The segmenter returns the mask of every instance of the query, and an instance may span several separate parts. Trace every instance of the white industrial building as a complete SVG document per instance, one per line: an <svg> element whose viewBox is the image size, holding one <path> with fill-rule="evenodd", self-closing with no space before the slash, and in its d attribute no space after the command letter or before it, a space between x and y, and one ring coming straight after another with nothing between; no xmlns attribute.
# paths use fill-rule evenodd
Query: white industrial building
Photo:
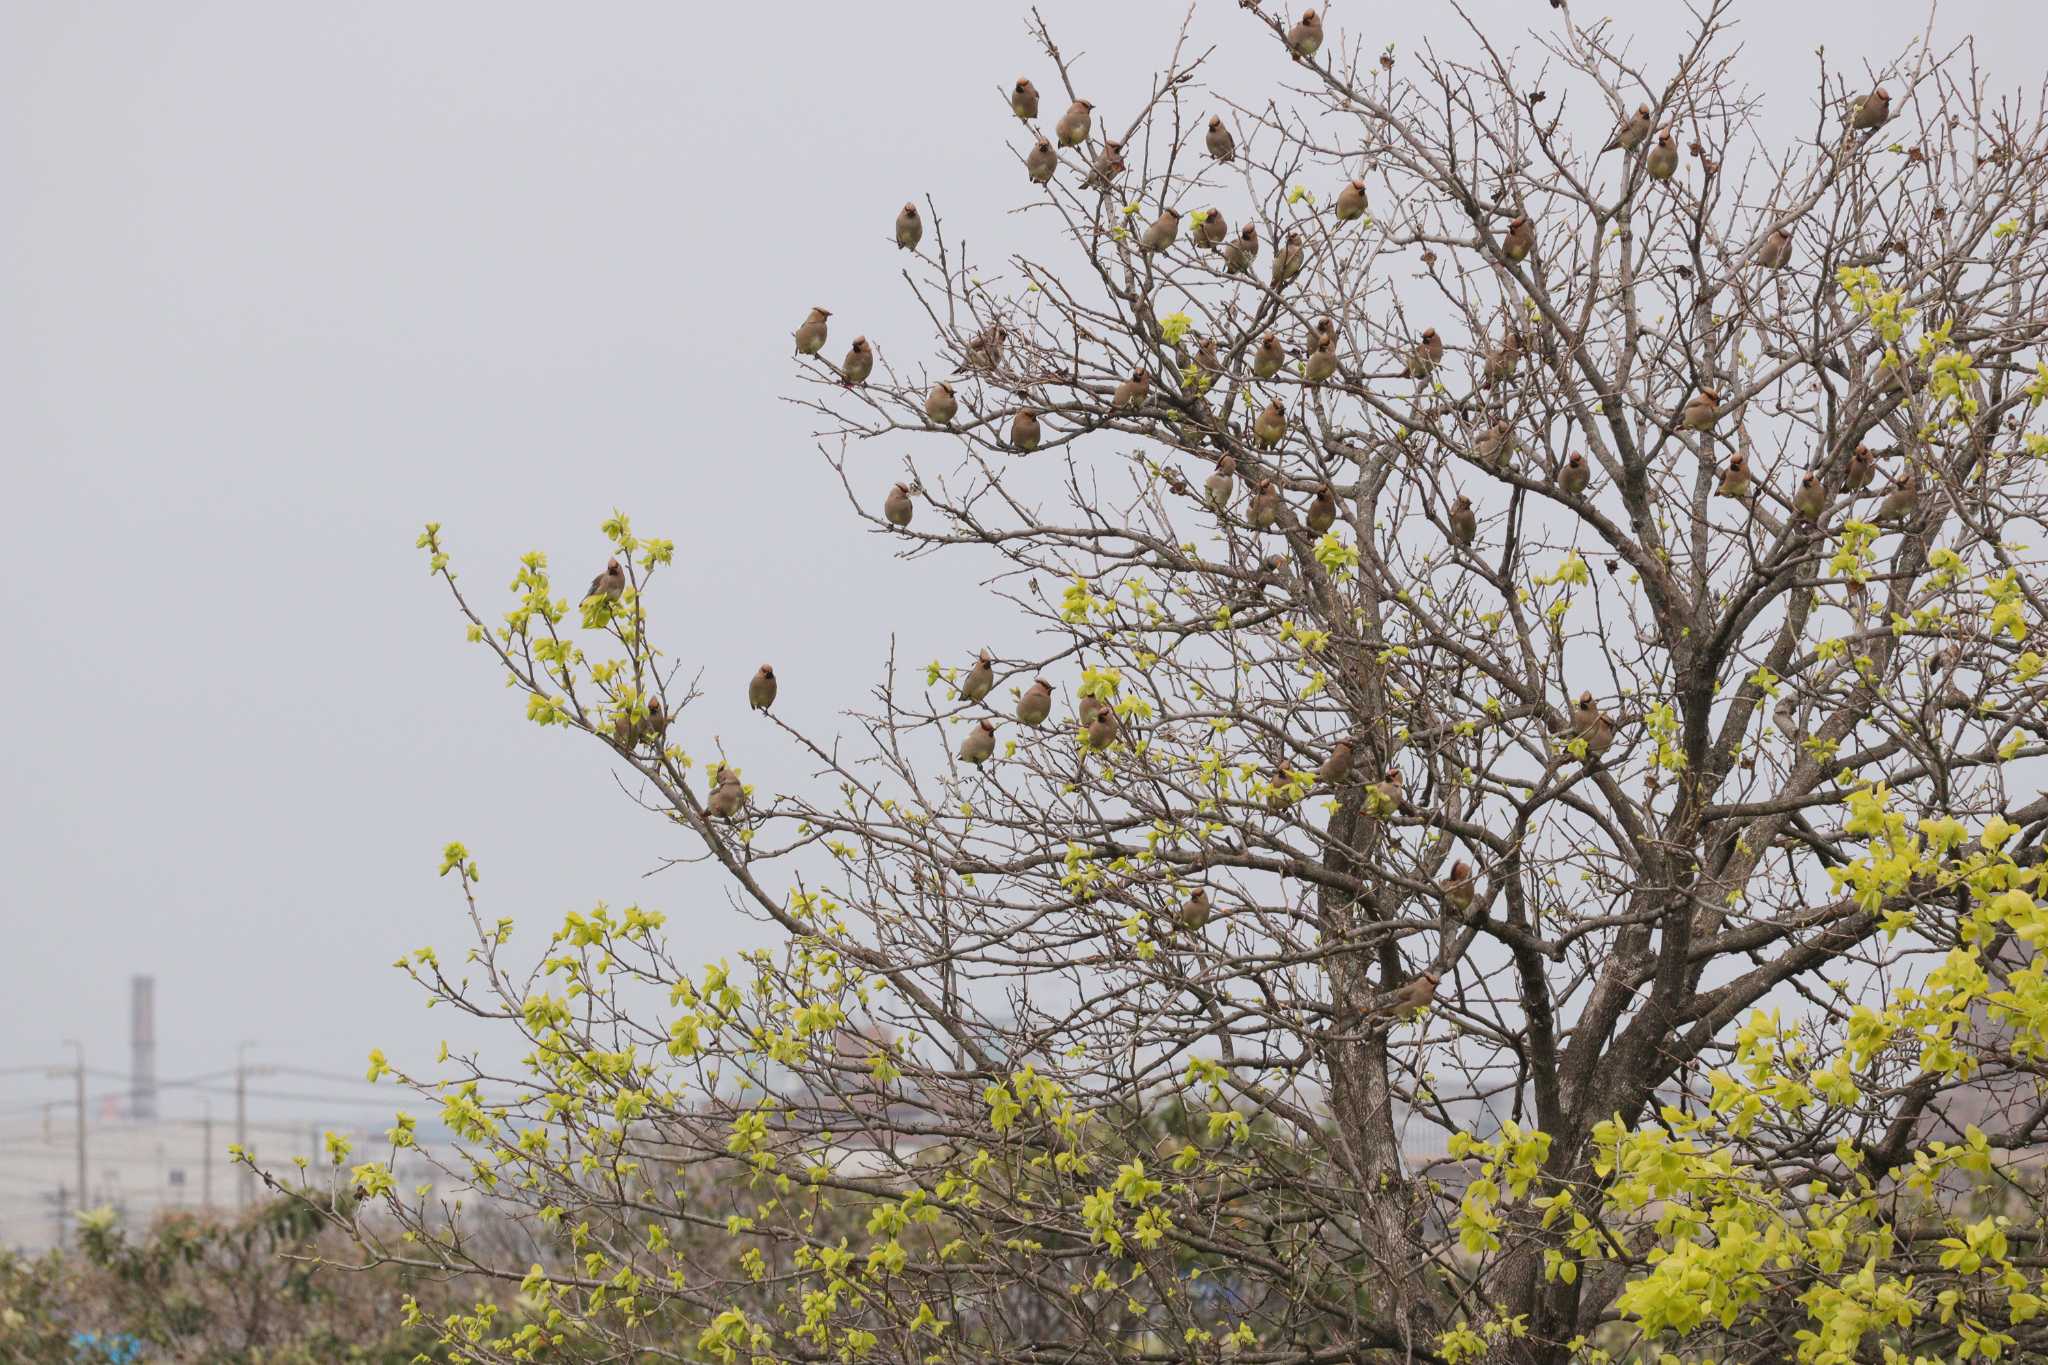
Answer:
<svg viewBox="0 0 2048 1365"><path fill-rule="evenodd" d="M359 1078L328 1076L287 1066L253 1065L239 1054L233 1068L188 1080L160 1082L155 1072L154 979L140 975L132 980L131 1061L126 1074L89 1071L82 1065L48 1068L47 1079L72 1082L45 1101L0 1111L0 1246L34 1252L69 1242L79 1210L111 1206L129 1226L143 1226L164 1210L233 1210L262 1198L254 1174L229 1154L238 1137L266 1171L293 1172L292 1158L307 1157L315 1171L327 1169L324 1134L339 1133L352 1144L351 1163L392 1158L385 1132L406 1096L371 1092ZM403 1185L436 1184L436 1173L415 1150L395 1163ZM418 1138L433 1143L445 1135L423 1117ZM168 1117L166 1098L187 1116ZM281 1118L280 1108L305 1117Z"/></svg>

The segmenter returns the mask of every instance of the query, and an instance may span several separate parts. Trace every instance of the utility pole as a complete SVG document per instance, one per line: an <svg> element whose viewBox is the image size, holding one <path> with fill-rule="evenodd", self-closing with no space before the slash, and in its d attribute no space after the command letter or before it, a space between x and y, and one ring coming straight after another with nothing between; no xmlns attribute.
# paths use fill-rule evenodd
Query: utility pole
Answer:
<svg viewBox="0 0 2048 1365"><path fill-rule="evenodd" d="M213 1177L212 1162L214 1135L210 1098L201 1095L203 1110L203 1143L202 1168L203 1208L210 1213L213 1207Z"/></svg>
<svg viewBox="0 0 2048 1365"><path fill-rule="evenodd" d="M85 1211L87 1194L87 1147L85 1079L86 1075L83 1046L80 1041L66 1039L62 1045L76 1050L76 1064L71 1073L75 1081L76 1126L75 1135L76 1159L76 1186L75 1209L80 1215ZM49 1074L54 1078L66 1074L62 1069L52 1069ZM60 1235L64 1228L60 1222Z"/></svg>
<svg viewBox="0 0 2048 1365"><path fill-rule="evenodd" d="M246 1083L247 1070L245 1060L246 1049L252 1044L244 1040L238 1045L236 1075L236 1144L242 1155L237 1171L238 1205L245 1208L249 1203L250 1157L247 1144Z"/></svg>
<svg viewBox="0 0 2048 1365"><path fill-rule="evenodd" d="M247 1122L247 1080L250 1075L269 1074L275 1068L265 1067L250 1067L246 1062L246 1050L261 1044L249 1039L238 1043L236 1074L236 1145L245 1156L238 1168L238 1205L245 1208L252 1202L254 1189L253 1154L249 1148Z"/></svg>

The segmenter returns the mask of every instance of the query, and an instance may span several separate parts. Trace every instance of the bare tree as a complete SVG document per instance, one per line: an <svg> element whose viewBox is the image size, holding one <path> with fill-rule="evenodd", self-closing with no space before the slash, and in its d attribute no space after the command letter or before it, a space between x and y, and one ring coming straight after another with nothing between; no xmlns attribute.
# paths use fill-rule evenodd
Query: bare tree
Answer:
<svg viewBox="0 0 2048 1365"><path fill-rule="evenodd" d="M1609 29L1548 10L1531 59L1472 29L1461 57L1358 54L1338 28L1246 7L1241 37L1273 45L1276 85L1237 97L1209 88L1185 29L1138 109L1094 108L1048 179L1038 140L1090 86L1040 23L1042 111L1009 134L1040 251L993 265L963 255L946 205L928 201L908 274L932 335L867 347L873 374L803 357L828 460L887 546L983 572L1002 641L961 640L956 660L890 670L849 740L763 720L816 765L813 791L774 794L715 779L680 678L656 643L669 546L608 525L628 582L573 609L532 557L505 626L455 596L537 718L603 739L777 943L733 971L690 972L640 911L576 917L525 975L455 848L480 940L462 974L413 961L429 990L526 1036L525 1069L426 1077L497 1197L535 1212L565 1250L545 1282L566 1334L634 1358L1112 1361L1566 1360L1583 1351L1851 1361L1975 1349L2048 1352L2028 1285L2043 1229L2020 1156L2043 1137L2047 914L2032 899L2048 807L2028 786L2042 752L2043 482L2044 100L1993 98L1970 50L1921 37L1879 71L1819 71L1805 136L1774 143L1729 72L1728 3L1709 4L1677 53L1635 54ZM416 1215L413 1257L501 1274ZM917 438L895 489L854 466ZM678 1250L688 1226L730 1236L718 1256ZM454 589L438 527L422 539Z"/></svg>

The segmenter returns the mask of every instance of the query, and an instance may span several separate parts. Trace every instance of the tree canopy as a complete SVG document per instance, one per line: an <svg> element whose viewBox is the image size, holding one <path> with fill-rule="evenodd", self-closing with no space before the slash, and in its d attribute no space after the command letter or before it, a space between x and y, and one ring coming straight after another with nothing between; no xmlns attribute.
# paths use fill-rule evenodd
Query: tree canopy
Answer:
<svg viewBox="0 0 2048 1365"><path fill-rule="evenodd" d="M1969 49L1917 38L1878 71L1818 69L1811 89L1768 92L1786 138L1732 77L1731 5L1710 3L1680 48L1650 53L1553 9L1525 44L1469 30L1458 56L1361 52L1338 23L1244 7L1235 35L1272 53L1264 89L1215 89L1183 30L1136 107L1090 106L1091 73L1039 25L1025 80L992 79L988 138L1011 152L1031 251L975 261L954 230L998 209L931 198L901 208L869 280L811 281L794 364L825 464L887 552L981 579L992 633L927 666L895 659L837 734L805 734L775 715L773 673L750 684L762 718L720 747L691 725L695 688L744 682L662 646L688 634L674 544L609 519L610 565L586 591L529 554L502 617L460 583L440 525L420 538L464 619L536 723L594 739L766 939L737 963L696 962L671 910L593 908L529 951L493 913L469 850L448 848L476 936L459 971L425 949L404 964L439 1001L495 1021L520 1058L450 1057L432 1074L403 1074L459 1138L452 1175L532 1226L535 1263L476 1252L446 1209L395 1187L384 1164L336 1159L362 1203L341 1216L377 1256L518 1280L524 1309L449 1317L442 1330L475 1359L1182 1361L1948 1360L2048 1353L2039 1170L2048 1028L2042 625L2047 283L2043 93L1995 95ZM905 265L929 334L849 339L843 317ZM777 793L745 777L771 745L804 758L815 779Z"/></svg>

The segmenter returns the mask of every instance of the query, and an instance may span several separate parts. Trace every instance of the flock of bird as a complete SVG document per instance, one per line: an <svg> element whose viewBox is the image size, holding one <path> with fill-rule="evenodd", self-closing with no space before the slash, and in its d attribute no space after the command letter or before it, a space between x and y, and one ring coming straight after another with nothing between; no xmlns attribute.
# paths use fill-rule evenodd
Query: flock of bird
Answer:
<svg viewBox="0 0 2048 1365"><path fill-rule="evenodd" d="M1052 125L1051 136L1036 132L1023 161L1032 184L1047 185L1060 168L1060 150L1087 147L1095 130L1095 105L1077 97ZM1671 129L1657 130L1647 103L1622 118L1602 152L1643 153L1643 169L1654 181L1670 181L1679 163ZM1247 221L1233 237L1220 210L1211 207L1193 218L1193 243L1219 253L1226 275L1249 275L1261 251L1257 227ZM1580 695L1561 731L1595 764L1614 746L1619 726L1587 691ZM1112 703L1083 692L1077 718L1086 751L1101 752L1116 742L1120 726ZM1290 518L1277 482L1263 477L1251 484L1245 519L1254 530L1286 529ZM1327 317L1317 323L1301 371L1310 384L1323 383L1337 372L1337 325ZM1433 1000L1441 974L1431 969L1412 979L1371 1011L1410 1018ZM1276 292L1295 280L1309 263L1306 237L1298 230L1287 233L1274 250L1269 279ZM626 749L662 742L669 718L655 696L644 719L619 718L613 737ZM731 765L722 765L705 807L713 818L737 820L745 805L745 790ZM1125 169L1123 144L1105 136L1084 174L1085 187L1108 192ZM1413 342L1403 370L1416 383L1428 382L1443 363L1446 347L1432 327ZM1146 257L1167 251L1181 237L1182 214L1167 205L1136 238L1136 249ZM1490 389L1514 376L1524 344L1513 328L1483 359L1482 383ZM1019 695L1013 713L1016 723L1038 729L1051 717L1054 685L1039 676ZM1238 475L1237 458L1225 452L1203 484L1202 500L1220 517L1232 502ZM1515 450L1512 429L1504 419L1477 432L1471 451L1479 461L1505 468ZM1676 415L1684 430L1709 434L1723 414L1721 393L1704 387ZM1829 506L1830 491L1818 476L1807 473L1789 502L1799 522L1816 526ZM979 767L994 758L998 722L985 715L970 728L956 750L960 761ZM1376 818L1392 815L1402 807L1403 781L1399 767L1390 767L1366 792L1365 811ZM1844 121L1867 137L1890 118L1890 96L1880 87L1853 103ZM965 345L968 369L991 372L1001 360L1006 332L995 322ZM799 357L819 357L827 345L831 310L814 306L793 335ZM1310 9L1286 33L1286 45L1297 62L1312 59L1323 43L1321 17ZM1270 451L1287 437L1287 409L1275 398L1252 421L1253 446ZM1536 245L1536 225L1526 213L1512 218L1498 245L1507 262L1522 263ZM856 336L836 370L840 382L850 388L868 381L875 354L866 336ZM983 649L958 685L960 699L982 705L995 686L994 660ZM1460 859L1438 888L1446 904L1462 914L1474 902L1476 878L1470 865ZM1116 386L1110 405L1119 412L1138 412L1151 397L1153 374L1141 366ZM1268 381L1283 369L1288 352L1277 335L1268 331L1250 351L1250 374ZM1342 737L1315 773L1316 785L1335 789L1351 777L1355 742ZM1908 470L1894 482L1879 510L1880 520L1905 518L1917 507L1918 479ZM1044 436L1039 414L1027 406L1012 414L1006 443L1018 453L1036 450ZM1778 271L1792 260L1792 224L1776 226L1753 256L1755 265ZM925 395L923 414L935 427L950 428L960 408L952 386L941 379ZM1740 451L1720 469L1717 492L1748 501L1758 488ZM1556 490L1576 499L1586 493L1591 473L1583 454L1572 452L1551 477ZM1460 493L1445 522L1457 546L1470 548L1478 535L1478 509ZM1849 463L1841 491L1852 496L1870 488L1881 456L1860 446ZM1315 494L1302 521L1318 537L1332 528L1339 514L1334 492L1326 483ZM889 527L909 527L915 512L912 485L898 482L887 491L882 510ZM1365 182L1353 179L1340 189L1330 210L1339 222L1357 221L1367 213ZM1234 137L1223 119L1210 117L1203 143L1213 161L1229 164L1238 155ZM923 240L924 223L915 203L905 203L894 222L896 246L914 252ZM1010 90L1010 110L1028 125L1039 117L1040 94L1029 78L1020 78ZM1213 913L1208 890L1200 886L1174 916L1183 929L1200 930ZM763 664L747 685L749 707L766 712L779 688L773 667ZM592 581L587 597L620 598L627 580L615 558ZM1196 346L1193 365L1212 378L1226 371L1211 337ZM1293 779L1276 769L1271 807L1285 808Z"/></svg>
<svg viewBox="0 0 2048 1365"><path fill-rule="evenodd" d="M1671 129L1654 131L1652 108L1645 103L1621 119L1602 151L1632 154L1647 144L1643 168L1656 181L1669 181L1679 162ZM1196 217L1196 242L1221 252L1227 274L1247 274L1260 251L1257 228L1248 221L1228 244L1225 215L1212 207ZM1327 316L1317 322L1302 369L1309 384L1325 383L1337 371L1337 327ZM1524 347L1520 333L1513 329L1485 355L1481 383L1490 389L1513 378ZM1264 478L1252 486L1247 518L1255 530L1270 530L1282 522L1284 506L1278 483ZM1816 526L1829 506L1830 491L1818 474L1806 473L1789 501L1799 522ZM1891 117L1889 93L1880 86L1851 104L1844 121L1867 137ZM1445 346L1434 328L1425 329L1408 355L1405 373L1417 383L1431 379L1444 360ZM1094 130L1094 105L1077 98L1053 126L1061 149L1084 145ZM1904 519L1918 507L1918 477L1910 468L1896 477L1877 514L1882 522ZM1710 433L1722 414L1720 392L1705 387L1684 404L1678 419L1687 430ZM1270 284L1278 291L1306 267L1305 235L1293 230L1275 253ZM1511 428L1504 419L1478 432L1472 452L1482 461L1504 467L1515 450ZM1182 215L1167 205L1136 240L1141 254L1165 252L1178 239ZM1276 397L1261 410L1250 427L1253 444L1271 450L1287 437L1287 411ZM1288 352L1276 333L1267 332L1252 350L1249 369L1255 379L1270 380L1285 366ZM1720 495L1746 501L1758 491L1745 455L1737 451L1719 472ZM1019 453L1036 450L1044 437L1039 413L1026 405L1012 414L1006 443ZM814 358L826 346L830 311L816 306L794 333L797 354ZM1757 266L1780 270L1792 260L1792 224L1777 225L1753 254ZM1140 367L1116 387L1110 405L1119 412L1143 409L1154 381L1150 370ZM1238 462L1225 453L1204 485L1206 502L1221 514L1233 495ZM969 368L992 369L1001 358L1005 330L993 323L965 347ZM1509 262L1523 262L1535 245L1535 223L1524 213L1510 221L1499 247ZM1461 493L1448 509L1447 524L1454 542L1469 549L1478 535L1478 509ZM1551 476L1555 489L1572 497L1583 496L1592 472L1583 455L1573 451ZM836 372L848 387L863 383L873 371L873 352L865 337L856 337ZM1287 35L1287 46L1298 60L1314 56L1322 42L1318 12L1309 9ZM933 384L924 402L925 417L936 426L950 427L960 408L952 386L943 380ZM1090 168L1087 184L1106 190L1123 168L1122 143L1106 139ZM897 482L888 492L882 509L890 526L906 529L915 513L911 485ZM1853 495L1869 488L1879 455L1859 446L1839 492ZM1366 185L1355 178L1340 189L1331 212L1341 222L1357 220L1366 212ZM1219 115L1208 119L1204 146L1216 162L1231 162L1237 153L1234 136ZM1060 164L1051 140L1040 134L1026 160L1033 183L1047 182ZM1312 534L1324 534L1336 519L1335 497L1326 484L1315 496L1304 519ZM915 204L905 203L895 222L896 245L913 251L922 241L923 221ZM1027 123L1038 116L1041 96L1029 78L1019 78L1009 94L1012 112ZM1226 368L1213 337L1196 346L1194 365L1207 376L1222 375Z"/></svg>

